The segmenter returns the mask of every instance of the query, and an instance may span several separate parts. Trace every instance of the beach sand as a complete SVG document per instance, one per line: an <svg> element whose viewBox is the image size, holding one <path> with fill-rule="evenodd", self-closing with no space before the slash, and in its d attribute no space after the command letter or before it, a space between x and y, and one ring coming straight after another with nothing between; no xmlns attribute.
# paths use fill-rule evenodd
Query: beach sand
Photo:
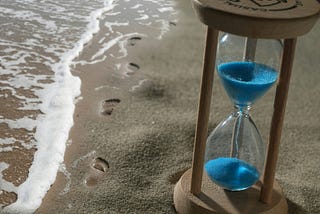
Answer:
<svg viewBox="0 0 320 214"><path fill-rule="evenodd" d="M54 184L45 197L37 213L175 213L172 199L174 185L185 170L191 167L194 133L196 121L205 33L205 28L195 16L189 1L179 0L177 6L179 11L177 23L171 23L170 30L161 41L148 37L128 43L128 57L121 62L126 65L119 71L115 71L113 61L107 61L92 65L76 66L73 73L81 78L82 82L81 94L82 98L77 102L74 118L74 125L70 133L70 143L65 154L65 167L61 167ZM317 213L320 209L320 167L319 160L320 146L319 100L320 88L319 82L320 56L319 45L320 25L319 21L313 31L299 39L288 100L280 153L276 178L283 187L289 206L289 213ZM218 79L215 77L210 120L210 130L232 111L232 106ZM272 112L272 105L275 87L253 107L252 115L265 141L268 135ZM127 76L119 75L119 72L128 74ZM90 43L85 50L90 51Z"/></svg>

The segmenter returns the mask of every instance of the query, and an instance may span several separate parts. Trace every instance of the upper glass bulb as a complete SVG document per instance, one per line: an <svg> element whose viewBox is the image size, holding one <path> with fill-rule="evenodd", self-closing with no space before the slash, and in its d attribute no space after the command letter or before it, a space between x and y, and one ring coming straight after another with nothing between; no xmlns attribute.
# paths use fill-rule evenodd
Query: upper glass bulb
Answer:
<svg viewBox="0 0 320 214"><path fill-rule="evenodd" d="M280 40L272 40L247 38L229 34L223 34L220 39L218 47L217 62L217 70L224 87L229 96L234 104L241 107L250 106L258 99L265 94L266 91L277 81L279 66L281 58L282 45Z"/></svg>

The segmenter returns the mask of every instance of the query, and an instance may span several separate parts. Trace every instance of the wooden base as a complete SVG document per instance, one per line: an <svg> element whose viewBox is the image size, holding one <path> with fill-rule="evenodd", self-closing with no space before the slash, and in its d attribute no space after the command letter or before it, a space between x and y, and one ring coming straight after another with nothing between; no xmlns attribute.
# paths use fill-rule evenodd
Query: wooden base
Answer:
<svg viewBox="0 0 320 214"><path fill-rule="evenodd" d="M204 173L202 183L202 191L197 197L190 192L191 180L191 168L185 172L176 185L174 191L174 203L177 213L182 214L207 214L226 213L245 214L245 213L252 214L252 213L259 214L286 214L288 209L286 200L284 196L281 188L277 182L274 183L274 187L272 195L272 200L270 204L265 204L259 201L261 184L257 184L250 188L244 191L234 192L224 190L216 185L207 177L206 173Z"/></svg>

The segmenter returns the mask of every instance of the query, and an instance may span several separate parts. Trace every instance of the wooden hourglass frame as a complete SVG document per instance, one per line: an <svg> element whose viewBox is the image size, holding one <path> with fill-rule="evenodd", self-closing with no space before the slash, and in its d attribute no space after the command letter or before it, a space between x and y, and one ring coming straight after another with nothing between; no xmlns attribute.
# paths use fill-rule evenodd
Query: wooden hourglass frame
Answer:
<svg viewBox="0 0 320 214"><path fill-rule="evenodd" d="M272 1L254 0L192 0L195 11L199 18L207 27L206 43L204 56L198 116L195 137L192 168L184 173L175 187L174 194L174 203L177 212L182 214L221 213L272 213L276 214L287 213L287 203L281 188L275 180L275 174L285 110L297 37L305 34L312 29L320 15L320 2L316 0L289 0L285 1L277 0ZM284 39L284 44L280 72L274 100L274 109L272 118L264 173L261 181L245 191L233 192L224 190L212 182L203 171L205 148L207 138L209 117L217 47L219 31L230 33L244 37L270 39Z"/></svg>

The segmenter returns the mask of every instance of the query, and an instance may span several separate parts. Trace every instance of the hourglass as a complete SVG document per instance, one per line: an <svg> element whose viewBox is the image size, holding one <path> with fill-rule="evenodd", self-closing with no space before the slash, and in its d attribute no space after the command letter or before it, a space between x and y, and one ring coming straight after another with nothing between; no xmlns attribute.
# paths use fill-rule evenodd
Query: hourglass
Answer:
<svg viewBox="0 0 320 214"><path fill-rule="evenodd" d="M307 33L314 25L320 14L320 4L315 0L223 0L192 0L195 11L201 21L208 26L205 49L198 115L193 156L192 168L184 173L176 185L174 192L174 204L177 212L182 214L203 213L287 213L287 204L281 188L275 178L275 172L281 136L282 127L297 37ZM214 129L208 137L208 120L209 116L214 73L215 69L227 94L235 107L233 112ZM268 142L263 142L258 130L249 113L250 109L275 83L277 85L275 94L271 124Z"/></svg>
<svg viewBox="0 0 320 214"><path fill-rule="evenodd" d="M262 139L256 126L250 116L249 111L254 102L264 95L268 90L277 80L282 50L282 45L280 40L246 38L230 34L224 33L219 40L217 54L216 69L223 85L235 108L234 112L232 113L215 128L208 138L205 151L205 171L211 180L220 186L228 190L235 191L243 190L250 187L258 181L263 171L266 147Z"/></svg>

